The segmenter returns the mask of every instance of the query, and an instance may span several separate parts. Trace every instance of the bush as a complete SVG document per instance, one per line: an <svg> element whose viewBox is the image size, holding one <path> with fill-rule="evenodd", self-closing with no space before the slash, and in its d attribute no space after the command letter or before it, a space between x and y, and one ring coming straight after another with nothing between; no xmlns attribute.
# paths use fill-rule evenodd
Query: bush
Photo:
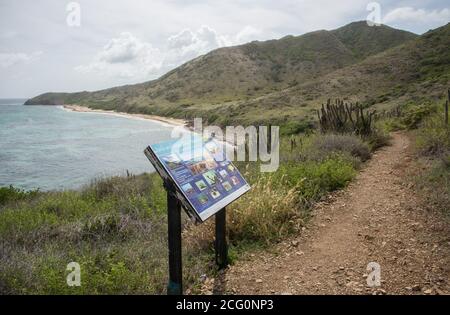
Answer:
<svg viewBox="0 0 450 315"><path fill-rule="evenodd" d="M252 184L252 190L230 206L228 218L228 224L230 241L236 245L240 242L257 242L265 244L278 240L298 229L307 218L309 209L313 202L319 199L328 192L345 187L356 174L351 162L340 156L334 156L322 161L309 161L301 163L293 163L282 165L277 172L269 176L262 176Z"/></svg>
<svg viewBox="0 0 450 315"><path fill-rule="evenodd" d="M377 129L373 131L371 135L367 137L366 141L367 141L370 147L371 151L374 151L384 146L389 145L390 138L389 134L388 134L383 131L379 129Z"/></svg>
<svg viewBox="0 0 450 315"><path fill-rule="evenodd" d="M416 148L419 154L428 157L431 164L431 168L425 170L418 176L417 180L418 186L424 195L430 205L450 215L450 210L449 206L450 202L450 126L445 125L444 120L444 114L442 108L423 120L419 127L415 132L416 138Z"/></svg>
<svg viewBox="0 0 450 315"><path fill-rule="evenodd" d="M449 154L450 150L450 126L445 126L443 119L443 115L436 113L425 120L421 126L416 132L416 144L418 149L421 154L435 157L442 158Z"/></svg>
<svg viewBox="0 0 450 315"><path fill-rule="evenodd" d="M39 192L39 190L37 190L25 191L18 188L16 188L11 185L12 186L6 187L0 187L0 206L10 202L13 202L36 196Z"/></svg>
<svg viewBox="0 0 450 315"><path fill-rule="evenodd" d="M435 109L436 108L430 105L418 105L420 106L415 106L408 109L405 113L401 120L401 122L406 128L410 130L418 128L419 124L423 121L425 117L429 116Z"/></svg>
<svg viewBox="0 0 450 315"><path fill-rule="evenodd" d="M327 192L345 187L351 179L355 176L356 172L351 162L343 156L336 155L321 162L317 162L311 161L299 164L286 166L282 167L280 173L281 175L286 177L288 185L291 187L296 187L299 194L305 201L313 201L317 200Z"/></svg>
<svg viewBox="0 0 450 315"><path fill-rule="evenodd" d="M369 159L371 155L369 146L362 141L359 137L351 135L343 135L327 134L314 138L313 142L312 153L316 155L318 150L320 154L316 156L322 157L326 157L333 153L349 153L351 156L359 158L363 162Z"/></svg>
<svg viewBox="0 0 450 315"><path fill-rule="evenodd" d="M280 134L283 135L290 135L294 134L303 133L313 129L314 128L314 124L310 121L291 121L281 126L280 130Z"/></svg>
<svg viewBox="0 0 450 315"><path fill-rule="evenodd" d="M299 199L299 196L295 188L279 187L274 187L274 180L279 180L272 177L262 177L252 185L252 190L230 206L230 211L227 212L229 238L231 243L236 246L241 242L247 243L258 242L263 244L267 244L273 241L277 241L296 230L305 214L305 209Z"/></svg>
<svg viewBox="0 0 450 315"><path fill-rule="evenodd" d="M426 171L417 178L418 187L422 192L427 201L427 205L428 204L434 207L438 210L441 211L447 215L450 215L450 164L443 163L436 161L434 165L430 169ZM450 160L450 154L445 157Z"/></svg>

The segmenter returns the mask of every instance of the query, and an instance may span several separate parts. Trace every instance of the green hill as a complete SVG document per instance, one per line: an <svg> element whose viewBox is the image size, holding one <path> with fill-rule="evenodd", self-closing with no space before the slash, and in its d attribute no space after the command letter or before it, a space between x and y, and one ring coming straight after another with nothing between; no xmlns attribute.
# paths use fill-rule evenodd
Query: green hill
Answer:
<svg viewBox="0 0 450 315"><path fill-rule="evenodd" d="M428 32L416 39L369 57L360 62L329 73L317 79L256 99L241 103L234 108L241 121L252 121L251 115L256 112L263 113L258 119L277 120L281 123L295 117L299 119L315 118L315 108L330 97L347 99L364 103L365 105L385 109L412 101L417 102L442 98L443 94L450 84L450 55L448 49L450 45L450 24ZM226 109L227 115L234 115L231 109Z"/></svg>
<svg viewBox="0 0 450 315"><path fill-rule="evenodd" d="M25 104L77 104L94 108L143 113L184 118L202 116L210 123L225 124L230 121L244 123L252 123L269 119L282 122L292 119L312 119L311 109L327 97L349 97L373 104L382 103L393 97L401 97L410 92L416 82L446 83L442 76L448 74L448 60L444 57L449 55L444 48L448 46L448 26L436 30L421 36L384 26L370 27L364 22L356 22L331 31L322 30L298 36L287 36L280 39L261 42L257 41L238 46L221 48L192 60L169 72L157 80L92 92L66 93L47 93L28 100Z"/></svg>

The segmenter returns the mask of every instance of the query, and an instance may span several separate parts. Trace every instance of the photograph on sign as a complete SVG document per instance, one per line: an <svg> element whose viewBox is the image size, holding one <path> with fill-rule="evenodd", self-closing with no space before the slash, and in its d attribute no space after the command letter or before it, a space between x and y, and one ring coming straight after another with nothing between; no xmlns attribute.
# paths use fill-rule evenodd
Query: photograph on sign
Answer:
<svg viewBox="0 0 450 315"><path fill-rule="evenodd" d="M194 216L199 221L204 221L248 191L251 188L239 171L226 156L223 143L210 139L202 139L199 135L190 134L181 138L150 145L143 151L165 181L169 180L177 190L177 195L190 216Z"/></svg>

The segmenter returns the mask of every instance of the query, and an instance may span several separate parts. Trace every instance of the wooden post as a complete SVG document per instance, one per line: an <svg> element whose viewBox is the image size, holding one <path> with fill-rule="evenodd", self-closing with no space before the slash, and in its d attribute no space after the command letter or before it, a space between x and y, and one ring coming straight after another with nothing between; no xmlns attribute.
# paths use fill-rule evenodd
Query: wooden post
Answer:
<svg viewBox="0 0 450 315"><path fill-rule="evenodd" d="M225 268L228 264L228 251L226 241L226 209L224 208L215 214L215 220L215 257L216 263L220 269Z"/></svg>
<svg viewBox="0 0 450 315"><path fill-rule="evenodd" d="M182 283L182 249L181 226L181 208L178 199L174 196L172 192L168 190L167 193L168 226L168 235L169 257L169 282L167 288L167 295L179 295L183 294Z"/></svg>
<svg viewBox="0 0 450 315"><path fill-rule="evenodd" d="M450 89L448 89L448 98L445 104L445 114L444 112L445 118L444 117L445 121L445 125L448 126L449 122L449 117L448 117L449 115L448 110L450 99Z"/></svg>
<svg viewBox="0 0 450 315"><path fill-rule="evenodd" d="M270 123L268 126L268 131L267 140L268 138L267 145L267 152L270 153L271 153L272 136L272 126Z"/></svg>
<svg viewBox="0 0 450 315"><path fill-rule="evenodd" d="M449 122L449 115L448 110L449 104L449 100L447 100L445 104L445 114L444 112L445 120L445 125L448 126Z"/></svg>

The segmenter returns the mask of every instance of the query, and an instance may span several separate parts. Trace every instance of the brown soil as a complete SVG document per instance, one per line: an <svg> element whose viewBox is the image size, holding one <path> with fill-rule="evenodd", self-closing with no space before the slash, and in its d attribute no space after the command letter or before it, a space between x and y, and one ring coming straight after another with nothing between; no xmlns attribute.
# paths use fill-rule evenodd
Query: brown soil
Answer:
<svg viewBox="0 0 450 315"><path fill-rule="evenodd" d="M450 290L450 223L438 212L430 209L415 192L409 177L419 166L414 160L407 136L399 133L393 135L392 144L378 151L354 181L344 190L335 193L326 200L317 204L313 210L313 218L300 235L279 244L269 252L262 252L246 260L238 262L215 279L208 279L204 285L203 290L220 293L243 294L448 294ZM371 288L367 283L367 265L371 262L377 262L381 268L381 286Z"/></svg>

